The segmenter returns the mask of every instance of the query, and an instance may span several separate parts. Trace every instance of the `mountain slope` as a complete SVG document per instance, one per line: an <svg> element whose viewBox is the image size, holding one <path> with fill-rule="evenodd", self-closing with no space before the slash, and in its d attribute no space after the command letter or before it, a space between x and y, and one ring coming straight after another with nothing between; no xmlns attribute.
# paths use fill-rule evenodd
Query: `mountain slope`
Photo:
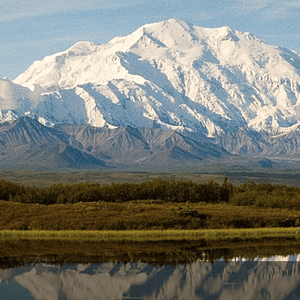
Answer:
<svg viewBox="0 0 300 300"><path fill-rule="evenodd" d="M79 150L69 145L67 136L60 132L42 125L37 121L27 117L20 118L11 123L2 124L0 128L0 168L14 168L46 169L69 168L78 168L105 167L105 162Z"/></svg>
<svg viewBox="0 0 300 300"><path fill-rule="evenodd" d="M214 158L225 158L230 153L235 155L267 157L292 158L299 155L298 129L300 122L300 54L287 49L271 46L249 33L236 31L228 27L214 28L202 28L183 21L172 19L166 21L143 26L128 36L115 38L105 44L97 45L90 42L79 42L68 49L35 62L12 82L7 80L0 80L0 123L11 122L22 116L28 116L49 127L55 127L65 136L64 145L98 159L118 163L157 163L163 159L169 164L180 161L191 162Z"/></svg>
<svg viewBox="0 0 300 300"><path fill-rule="evenodd" d="M87 42L79 42L66 51L47 57L35 63L13 82L42 93L43 99L32 112L51 122L62 123L88 124L98 127L108 127L112 128L126 126L152 128L157 126L166 129L194 131L212 137L235 130L240 127L250 127L257 131L264 130L271 133L284 132L300 121L299 103L300 99L300 57L298 53L268 45L251 34L235 31L227 27L209 29L198 27L182 21L172 19L167 21L143 26L128 36L113 39L107 44L97 45Z"/></svg>
<svg viewBox="0 0 300 300"><path fill-rule="evenodd" d="M54 127L63 131L70 136L70 145L82 150L100 159L106 159L112 162L124 164L132 164L147 163L160 165L178 162L182 164L198 162L211 159L224 159L231 156L227 151L211 143L196 141L180 134L174 131L167 131L160 129L139 129L131 127L124 127L113 129L101 128L97 128L84 125L80 126L64 125L59 125Z"/></svg>
<svg viewBox="0 0 300 300"><path fill-rule="evenodd" d="M123 167L143 164L144 167L160 168L164 166L171 166L175 164L185 166L213 159L223 159L231 155L223 149L211 143L195 141L174 131L164 131L160 129L138 129L130 127L112 129L91 127L87 125L72 125L68 124L58 125L53 128L48 127L29 117L21 117L14 121L0 124L0 169L8 168L21 169L46 169L51 170L69 168L78 168L85 169L90 168Z"/></svg>

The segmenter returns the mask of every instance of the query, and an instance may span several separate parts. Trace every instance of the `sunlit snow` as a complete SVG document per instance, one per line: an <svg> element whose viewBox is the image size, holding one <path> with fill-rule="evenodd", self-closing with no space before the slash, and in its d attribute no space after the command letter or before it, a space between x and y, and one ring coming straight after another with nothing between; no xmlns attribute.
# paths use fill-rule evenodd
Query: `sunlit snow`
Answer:
<svg viewBox="0 0 300 300"><path fill-rule="evenodd" d="M201 133L209 137L215 137L241 127L249 127L259 131L264 130L275 135L285 133L296 124L300 123L300 57L298 53L265 44L262 40L248 33L239 32L228 27L214 28L201 28L186 22L172 19L166 21L143 26L128 36L115 38L106 44L97 45L90 42L79 42L67 50L35 62L12 82L0 80L0 121L9 120L8 112L20 116L29 111L31 116L36 116L45 124L63 123L88 124L98 127L107 127L112 128L129 125L134 127L151 128L158 125L162 128Z"/></svg>

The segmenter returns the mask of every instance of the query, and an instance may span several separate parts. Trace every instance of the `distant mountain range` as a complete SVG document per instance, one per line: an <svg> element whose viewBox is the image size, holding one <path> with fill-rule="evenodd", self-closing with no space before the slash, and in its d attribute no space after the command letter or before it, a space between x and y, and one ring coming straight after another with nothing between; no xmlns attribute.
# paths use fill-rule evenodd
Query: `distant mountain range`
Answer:
<svg viewBox="0 0 300 300"><path fill-rule="evenodd" d="M58 168L121 167L147 165L163 167L196 165L204 162L233 160L246 161L256 160L263 166L273 167L276 161L291 161L295 167L299 158L300 98L300 53L268 45L251 34L233 30L228 27L214 28L201 28L183 21L171 19L166 21L143 26L128 36L115 38L106 44L97 45L89 42L79 42L67 50L35 62L13 81L0 78L0 168Z"/></svg>
<svg viewBox="0 0 300 300"><path fill-rule="evenodd" d="M229 157L229 153L219 146L203 141L196 141L173 130L151 129L140 129L132 127L122 127L114 129L92 127L88 125L74 125L64 124L48 127L29 117L20 117L16 121L0 124L0 168L48 169L65 168L97 168L138 167L142 165L150 165L163 167L183 165L187 166L199 163L204 160Z"/></svg>

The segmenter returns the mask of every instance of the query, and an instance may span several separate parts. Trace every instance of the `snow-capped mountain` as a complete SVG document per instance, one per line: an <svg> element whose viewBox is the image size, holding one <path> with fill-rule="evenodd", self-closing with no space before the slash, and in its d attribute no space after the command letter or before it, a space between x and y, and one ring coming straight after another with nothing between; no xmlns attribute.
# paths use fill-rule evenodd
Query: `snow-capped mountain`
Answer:
<svg viewBox="0 0 300 300"><path fill-rule="evenodd" d="M265 130L269 132L285 132L292 126L300 122L300 54L268 45L251 34L235 31L227 27L210 29L197 27L185 22L172 19L167 21L143 26L128 36L114 39L107 44L97 45L87 42L79 42L66 51L45 58L41 61L36 62L26 71L15 79L15 83L41 93L44 96L32 112L51 122L58 123L68 122L80 124L85 123L98 127L112 127L129 126L150 128L157 126L179 130L189 130L203 133L210 137L229 132L234 128L247 126L256 130Z"/></svg>
<svg viewBox="0 0 300 300"><path fill-rule="evenodd" d="M143 26L128 36L115 38L105 44L97 45L90 42L79 42L67 50L35 62L12 82L7 80L0 80L0 122L15 120L19 116L29 116L48 126L65 123L113 129L129 126L135 128L173 130L189 136L195 140L215 143L233 154L256 154L283 153L291 149L297 148L298 139L297 135L300 124L300 54L290 50L269 45L251 34L233 30L228 27L214 28L202 28L183 21L171 19L166 21ZM285 135L292 135L292 141L288 147L283 147L281 141ZM277 145L284 149L279 150L273 146L274 138Z"/></svg>

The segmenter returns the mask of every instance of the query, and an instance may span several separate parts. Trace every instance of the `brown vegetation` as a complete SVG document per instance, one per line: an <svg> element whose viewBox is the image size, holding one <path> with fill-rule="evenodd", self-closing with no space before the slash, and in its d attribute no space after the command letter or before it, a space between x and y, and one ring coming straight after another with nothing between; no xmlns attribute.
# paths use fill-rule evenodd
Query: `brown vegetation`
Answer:
<svg viewBox="0 0 300 300"><path fill-rule="evenodd" d="M227 203L212 204L198 203L178 203L153 201L134 201L123 203L108 203L104 202L98 203L58 204L49 206L34 204L26 204L11 202L0 201L0 230L129 230L162 229L188 229L211 228L249 228L272 227L284 227L299 226L300 215L300 211L284 209L267 209L248 207L233 206Z"/></svg>
<svg viewBox="0 0 300 300"><path fill-rule="evenodd" d="M101 201L110 202L123 202L135 200L147 200L151 199L172 202L202 202L211 203L228 202L230 192L232 187L225 179L223 185L210 181L207 183L196 183L192 181L186 181L164 180L160 178L138 184L132 183L112 183L108 185L81 183L70 185L57 184L46 187L39 188L12 183L4 180L0 181L0 200L27 203L37 203L46 205L57 204L65 204L83 202L97 202Z"/></svg>
<svg viewBox="0 0 300 300"><path fill-rule="evenodd" d="M248 228L271 227L294 227L300 225L300 188L281 185L247 183L239 186L234 186L225 179L223 183L219 184L212 181L205 183L196 183L190 180L186 181L165 180L157 178L152 180L138 184L130 183L114 183L107 185L80 183L72 185L57 184L39 188L17 184L4 180L0 180L0 230L9 229L34 230L131 230L154 229L188 229L211 228Z"/></svg>

